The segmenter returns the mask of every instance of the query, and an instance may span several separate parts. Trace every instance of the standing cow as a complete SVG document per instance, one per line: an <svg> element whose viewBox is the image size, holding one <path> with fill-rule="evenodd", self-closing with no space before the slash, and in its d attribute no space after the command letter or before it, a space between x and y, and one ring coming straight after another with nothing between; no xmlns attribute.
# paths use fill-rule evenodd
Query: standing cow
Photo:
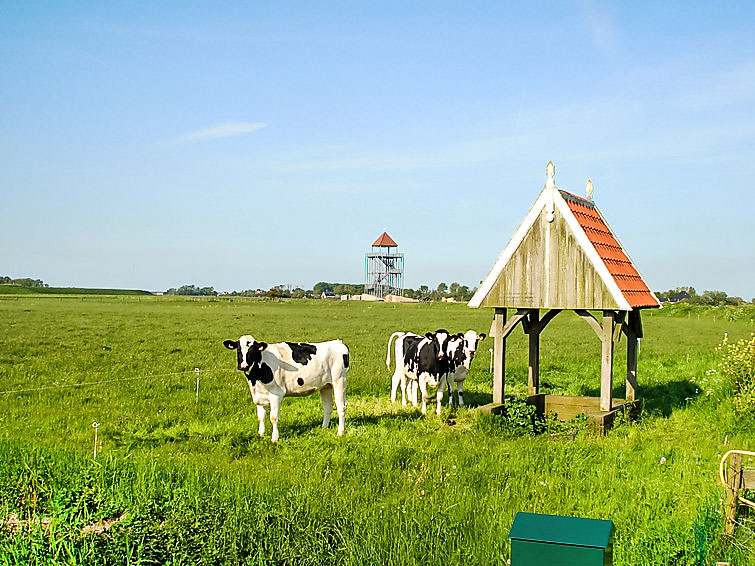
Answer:
<svg viewBox="0 0 755 566"><path fill-rule="evenodd" d="M407 388L409 397L413 405L417 407L417 387L422 392L422 412L426 414L426 407L428 398L428 387L438 387L443 380L448 370L446 357L449 335L448 331L440 329L422 336L409 332L394 332L389 339L386 364L390 369L391 341L396 337L395 350L396 367L392 379L391 399L395 402L397 387L401 385L402 397L402 404L406 406ZM440 412L440 406L436 411Z"/></svg>
<svg viewBox="0 0 755 566"><path fill-rule="evenodd" d="M475 330L469 330L465 333L456 335L450 339L448 349L448 373L446 377L446 381L449 387L449 398L448 402L451 406L455 387L458 391L458 406L464 406L463 394L464 382L480 341L486 338L486 334L482 333L478 335Z"/></svg>
<svg viewBox="0 0 755 566"><path fill-rule="evenodd" d="M323 428L329 427L334 398L339 420L337 436L343 435L346 402L345 393L349 361L349 348L340 340L317 343L302 343L284 342L273 344L257 341L252 335L243 335L237 340L226 340L222 343L226 348L237 351L238 369L244 372L256 407L259 424L259 436L265 436L266 407L270 406L270 419L272 426L272 442L278 442L278 420L281 401L285 396L306 396L319 391L323 409Z"/></svg>

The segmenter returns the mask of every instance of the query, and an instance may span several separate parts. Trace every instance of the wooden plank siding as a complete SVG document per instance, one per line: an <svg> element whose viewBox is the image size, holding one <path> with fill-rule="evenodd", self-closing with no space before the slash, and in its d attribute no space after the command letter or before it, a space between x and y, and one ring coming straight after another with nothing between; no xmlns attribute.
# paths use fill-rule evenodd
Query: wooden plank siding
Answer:
<svg viewBox="0 0 755 566"><path fill-rule="evenodd" d="M560 211L555 209L555 221L548 223L543 209L501 272L480 306L506 306L514 308L528 308L614 310L619 306L590 259L577 241Z"/></svg>

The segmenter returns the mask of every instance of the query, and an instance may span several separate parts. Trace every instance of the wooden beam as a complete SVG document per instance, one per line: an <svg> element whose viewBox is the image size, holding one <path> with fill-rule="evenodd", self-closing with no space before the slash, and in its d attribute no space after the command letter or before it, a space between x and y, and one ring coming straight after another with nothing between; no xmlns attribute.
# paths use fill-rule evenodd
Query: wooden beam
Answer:
<svg viewBox="0 0 755 566"><path fill-rule="evenodd" d="M527 316L529 312L529 309L518 309L516 313L505 324L501 330L502 339L505 340L508 336L514 329L519 322L524 320ZM496 308L496 313L498 310Z"/></svg>
<svg viewBox="0 0 755 566"><path fill-rule="evenodd" d="M588 323L595 332L599 339L603 340L603 329L601 325L594 316L589 311L582 309L576 309L575 312Z"/></svg>
<svg viewBox="0 0 755 566"><path fill-rule="evenodd" d="M637 378L638 356L638 338L635 333L636 326L631 324L632 315L631 311L629 317L630 324L623 323L622 327L627 337L627 362L626 385L626 390L625 397L627 401L635 401L637 397Z"/></svg>
<svg viewBox="0 0 755 566"><path fill-rule="evenodd" d="M528 394L531 396L539 393L540 350L540 345L539 341L540 333L539 309L532 309L529 314L529 321L530 331L528 335L529 339L529 353L528 376Z"/></svg>
<svg viewBox="0 0 755 566"><path fill-rule="evenodd" d="M641 319L641 311L636 309L629 312L628 320L628 324L633 328L634 333L637 338L643 338L643 331Z"/></svg>
<svg viewBox="0 0 755 566"><path fill-rule="evenodd" d="M561 309L551 309L541 318L537 325L537 334L541 333L550 321L563 310Z"/></svg>
<svg viewBox="0 0 755 566"><path fill-rule="evenodd" d="M602 329L602 348L601 371L601 392L600 411L610 411L612 407L612 391L614 343L613 339L614 327L614 318L617 314L613 311L608 310L603 312Z"/></svg>
<svg viewBox="0 0 755 566"><path fill-rule="evenodd" d="M638 341L636 337L628 337L627 344L627 364L626 387L626 392L625 397L627 401L635 401L637 398L637 385L638 347Z"/></svg>
<svg viewBox="0 0 755 566"><path fill-rule="evenodd" d="M504 331L506 324L507 312L507 308L495 308L493 324L494 334L494 352L493 364L494 368L493 385L493 403L503 403L505 384L505 335Z"/></svg>
<svg viewBox="0 0 755 566"><path fill-rule="evenodd" d="M620 339L626 315L626 311L619 311L614 314L618 315L614 318L615 326L613 337L613 341L618 342Z"/></svg>

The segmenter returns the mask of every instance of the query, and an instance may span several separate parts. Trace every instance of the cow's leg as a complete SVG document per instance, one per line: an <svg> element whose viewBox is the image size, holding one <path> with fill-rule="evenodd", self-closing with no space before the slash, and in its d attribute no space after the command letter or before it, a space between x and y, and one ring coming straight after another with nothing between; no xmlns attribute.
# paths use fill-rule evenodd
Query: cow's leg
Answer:
<svg viewBox="0 0 755 566"><path fill-rule="evenodd" d="M391 394L391 401L395 402L399 386L403 387L402 388L402 396L405 397L404 388L405 388L403 374L403 365L397 362L395 371L392 377ZM404 405L405 403L405 398L404 399Z"/></svg>
<svg viewBox="0 0 755 566"><path fill-rule="evenodd" d="M436 403L436 414L439 415L441 414L442 403L444 395L446 390L448 378L447 376L443 376L440 380L437 386Z"/></svg>
<svg viewBox="0 0 755 566"><path fill-rule="evenodd" d="M405 407L407 406L407 384L406 373L402 371L402 374L400 378L400 384L402 396L402 406Z"/></svg>
<svg viewBox="0 0 755 566"><path fill-rule="evenodd" d="M264 437L265 433L265 427L266 411L265 406L261 405L256 405L257 416L258 420L258 433L260 437Z"/></svg>
<svg viewBox="0 0 755 566"><path fill-rule="evenodd" d="M320 391L321 400L323 409L323 417L322 428L327 429L329 426L332 412L333 404L333 389L329 384L322 389Z"/></svg>
<svg viewBox="0 0 755 566"><path fill-rule="evenodd" d="M271 440L273 443L277 443L279 436L278 424L280 407L282 398L275 395L270 395L270 419L272 426L272 433Z"/></svg>
<svg viewBox="0 0 755 566"><path fill-rule="evenodd" d="M448 379L448 405L451 406L453 405L453 401L455 386L455 381L452 379Z"/></svg>
<svg viewBox="0 0 755 566"><path fill-rule="evenodd" d="M341 437L344 433L345 423L346 395L346 379L344 375L344 379L335 380L333 384L333 394L339 419L337 436Z"/></svg>
<svg viewBox="0 0 755 566"><path fill-rule="evenodd" d="M418 405L417 400L417 381L410 378L407 382L407 396L410 403L415 407Z"/></svg>
<svg viewBox="0 0 755 566"><path fill-rule="evenodd" d="M422 398L422 404L421 408L422 414L427 414L427 402L428 398L427 385L424 379L421 376L418 380Z"/></svg>
<svg viewBox="0 0 755 566"><path fill-rule="evenodd" d="M402 386L402 404L406 406L405 391L405 375L403 357L403 345L404 333L394 333L397 337L394 347L395 351L395 370L392 378L391 397L391 401L395 403L398 386Z"/></svg>
<svg viewBox="0 0 755 566"><path fill-rule="evenodd" d="M461 381L457 383L458 395L458 405L460 406L464 406L463 394L464 382L465 381Z"/></svg>

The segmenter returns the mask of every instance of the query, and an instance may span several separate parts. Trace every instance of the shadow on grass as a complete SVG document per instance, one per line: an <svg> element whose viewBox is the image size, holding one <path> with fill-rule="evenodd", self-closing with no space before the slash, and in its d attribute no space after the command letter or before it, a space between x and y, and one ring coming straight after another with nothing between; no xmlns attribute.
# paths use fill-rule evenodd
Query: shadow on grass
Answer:
<svg viewBox="0 0 755 566"><path fill-rule="evenodd" d="M667 417L675 410L684 407L692 399L697 397L696 388L694 384L687 380L678 380L661 384L643 387L640 383L638 390L638 398L644 401L644 407L646 411L651 413L658 412Z"/></svg>
<svg viewBox="0 0 755 566"><path fill-rule="evenodd" d="M385 421L389 421L398 423L403 422L414 421L424 418L419 409L414 409L410 405L398 411L385 411L377 414L361 413L350 414L348 410L346 411L345 428L368 426L376 426ZM309 434L312 430L321 428L322 420L320 417L303 422L280 424L280 431L281 437L286 436L303 436ZM329 429L335 433L338 425L338 418L334 410L331 420Z"/></svg>
<svg viewBox="0 0 755 566"><path fill-rule="evenodd" d="M485 393L465 390L463 394L463 398L466 408L476 408L493 402L493 397L492 393ZM454 407L456 403L456 397L454 394L453 399ZM446 402L444 399L444 407Z"/></svg>
<svg viewBox="0 0 755 566"><path fill-rule="evenodd" d="M697 396L695 385L687 380L678 380L660 384L645 386L639 384L637 397L642 403L644 412L650 414L660 414L665 417L670 416L673 411L686 406L689 401ZM600 388L585 388L583 395L595 397L600 396ZM624 385L614 388L613 393L614 398L623 398L625 393Z"/></svg>

